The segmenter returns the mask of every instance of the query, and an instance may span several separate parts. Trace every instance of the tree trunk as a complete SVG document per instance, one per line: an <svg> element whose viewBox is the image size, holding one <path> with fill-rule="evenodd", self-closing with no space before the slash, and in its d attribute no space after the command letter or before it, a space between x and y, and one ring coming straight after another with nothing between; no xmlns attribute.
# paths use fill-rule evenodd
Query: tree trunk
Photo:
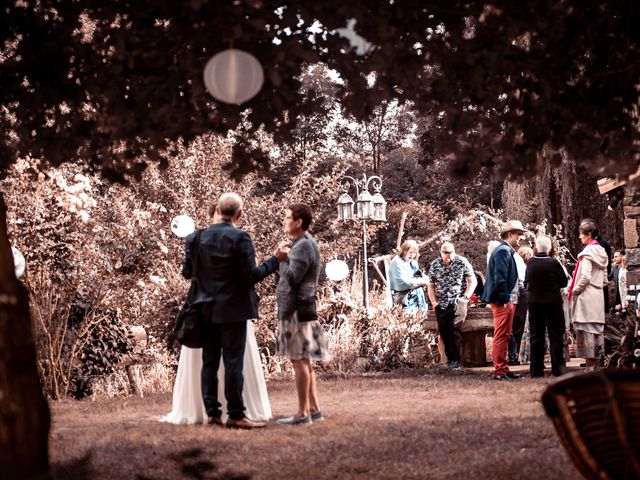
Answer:
<svg viewBox="0 0 640 480"><path fill-rule="evenodd" d="M48 405L41 388L36 363L36 352L29 312L28 295L25 286L15 277L13 257L7 235L6 220L6 205L0 192L0 479L23 479L48 478L48 436L50 424L50 415Z"/></svg>
<svg viewBox="0 0 640 480"><path fill-rule="evenodd" d="M601 236L614 248L623 247L622 236L622 207L612 211L607 209L607 202L604 195L600 195L597 186L597 178L588 174L585 169L571 162L564 163L558 167L552 167L548 161L543 160L540 172L537 176L523 183L506 182L502 194L504 209L509 219L517 219L530 225L540 224L547 219L547 233L557 234L553 225L561 225L568 249L575 255L583 248L578 239L578 228L580 220L584 218L592 218L597 222Z"/></svg>

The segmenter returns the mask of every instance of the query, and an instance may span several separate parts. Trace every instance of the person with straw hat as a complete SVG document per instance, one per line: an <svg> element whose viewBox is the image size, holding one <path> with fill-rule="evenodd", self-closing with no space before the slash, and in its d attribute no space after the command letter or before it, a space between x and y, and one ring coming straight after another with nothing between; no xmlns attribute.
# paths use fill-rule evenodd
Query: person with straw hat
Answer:
<svg viewBox="0 0 640 480"><path fill-rule="evenodd" d="M520 378L521 375L510 372L507 359L508 347L517 300L518 290L518 274L516 262L514 255L522 236L527 231L519 220L511 220L502 225L500 235L502 240L490 256L488 264L486 283L481 300L491 305L494 321L494 332L492 353L494 368L493 380L508 380Z"/></svg>

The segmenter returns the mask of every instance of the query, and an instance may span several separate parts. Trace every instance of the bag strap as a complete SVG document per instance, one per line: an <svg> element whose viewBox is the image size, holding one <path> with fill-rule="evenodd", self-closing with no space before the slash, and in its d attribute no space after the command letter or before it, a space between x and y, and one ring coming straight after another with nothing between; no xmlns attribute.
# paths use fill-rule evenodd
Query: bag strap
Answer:
<svg viewBox="0 0 640 480"><path fill-rule="evenodd" d="M199 254L200 237L202 230L198 230L194 239L192 246L192 253L191 257L192 265L192 273L190 285L187 295L186 301L190 303L194 300L196 294L197 286L197 270Z"/></svg>
<svg viewBox="0 0 640 480"><path fill-rule="evenodd" d="M192 247L192 279L197 278L197 272L199 256L200 237L203 230L201 229L196 232L196 233Z"/></svg>

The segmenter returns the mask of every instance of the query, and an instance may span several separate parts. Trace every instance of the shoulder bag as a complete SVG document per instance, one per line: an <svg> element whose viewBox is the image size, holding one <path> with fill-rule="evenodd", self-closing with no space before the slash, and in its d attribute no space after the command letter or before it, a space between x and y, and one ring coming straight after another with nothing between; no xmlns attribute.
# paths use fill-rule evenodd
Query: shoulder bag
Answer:
<svg viewBox="0 0 640 480"><path fill-rule="evenodd" d="M176 339L181 345L191 348L202 348L203 344L203 321L201 313L204 303L193 304L197 290L197 274L200 240L202 229L197 231L192 247L192 266L193 264L191 283L186 299L177 316L173 332Z"/></svg>

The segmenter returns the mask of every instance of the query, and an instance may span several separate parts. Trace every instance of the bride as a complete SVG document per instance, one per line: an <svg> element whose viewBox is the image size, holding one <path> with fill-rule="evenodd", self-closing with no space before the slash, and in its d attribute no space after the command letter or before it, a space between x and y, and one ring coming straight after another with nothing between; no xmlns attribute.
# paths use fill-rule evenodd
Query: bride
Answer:
<svg viewBox="0 0 640 480"><path fill-rule="evenodd" d="M177 424L195 424L207 422L207 416L202 398L201 387L202 349L192 349L182 345L173 393L172 411L159 421ZM253 421L265 421L271 418L272 414L265 382L257 343L253 329L252 322L248 320L246 339L243 374L244 378L243 397L246 410L246 416ZM222 420L226 421L227 417L224 390L224 368L222 360L218 372L218 400L221 404Z"/></svg>

